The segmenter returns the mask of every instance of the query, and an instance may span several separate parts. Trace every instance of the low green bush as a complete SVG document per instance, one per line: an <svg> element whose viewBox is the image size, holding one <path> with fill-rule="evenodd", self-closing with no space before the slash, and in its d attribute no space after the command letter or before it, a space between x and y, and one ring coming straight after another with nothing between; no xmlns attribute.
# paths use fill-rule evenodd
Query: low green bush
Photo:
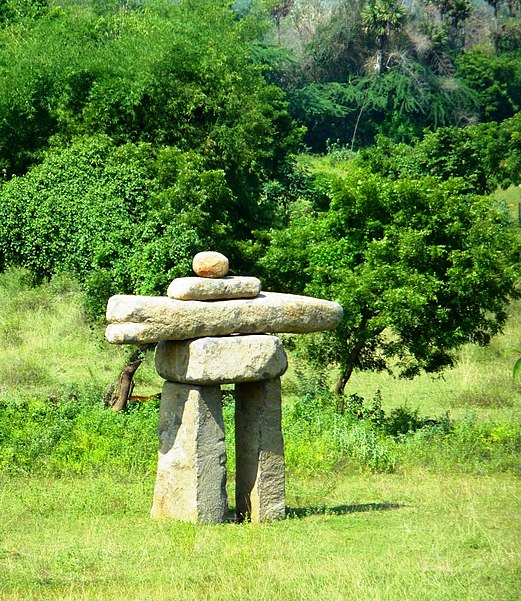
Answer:
<svg viewBox="0 0 521 601"><path fill-rule="evenodd" d="M289 471L299 475L322 474L340 470L346 473L369 472L384 473L415 466L438 470L474 473L521 472L521 424L480 420L472 412L455 422L447 415L434 419L420 416L418 410L402 406L385 413L378 394L370 405L356 394L348 399L341 413L334 395L319 391L314 395L309 392L285 407L283 418L286 466ZM158 403L157 399L129 406L127 412L115 412L103 406L100 391L87 391L62 398L27 398L20 400L0 399L0 474L87 475L112 475L144 477L156 470ZM226 395L223 404L228 456L228 469L232 475L235 470L234 423L234 404L232 395Z"/></svg>
<svg viewBox="0 0 521 601"><path fill-rule="evenodd" d="M474 413L467 413L457 422L447 414L433 418L420 415L419 410L403 405L386 412L382 409L380 392L376 394L370 405L357 394L349 395L339 404L337 397L319 388L314 395L311 389L296 398L284 416L284 430L287 468L300 473L326 472L339 468L352 471L387 472L413 465L439 470L453 470L474 473L490 473L494 471L521 472L521 425L504 421L487 421L477 418Z"/></svg>

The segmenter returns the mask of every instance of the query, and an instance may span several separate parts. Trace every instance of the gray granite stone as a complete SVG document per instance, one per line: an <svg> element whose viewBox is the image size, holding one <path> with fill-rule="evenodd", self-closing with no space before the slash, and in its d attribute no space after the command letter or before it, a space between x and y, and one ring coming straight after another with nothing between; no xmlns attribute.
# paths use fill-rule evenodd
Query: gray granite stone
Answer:
<svg viewBox="0 0 521 601"><path fill-rule="evenodd" d="M172 518L193 523L212 524L224 522L227 512L226 477L226 454L220 388L216 386L199 387L165 382L162 392L160 408L159 431L160 444L157 474L151 516L155 518Z"/></svg>
<svg viewBox="0 0 521 601"><path fill-rule="evenodd" d="M172 382L180 382L204 385L257 381L274 378L283 374L287 368L287 358L281 340L275 336L261 335L235 335L227 337L207 337L185 341L163 341L158 344L155 357L156 370L161 377Z"/></svg>
<svg viewBox="0 0 521 601"><path fill-rule="evenodd" d="M164 340L181 340L209 336L221 336L237 333L305 333L333 329L340 323L343 313L342 307L338 303L310 297L268 292L263 292L255 298L206 302L202 301L186 301L160 297L116 295L110 298L107 307L107 319L109 323L105 333L108 341L115 344L146 343Z"/></svg>
<svg viewBox="0 0 521 601"><path fill-rule="evenodd" d="M253 523L285 518L285 482L283 440L281 426L281 397L280 378L260 382L236 384L235 436L236 440L236 504L238 519L250 519Z"/></svg>
<svg viewBox="0 0 521 601"><path fill-rule="evenodd" d="M167 290L167 296L174 299L183 300L198 300L200 301L251 298L257 297L261 290L261 281L254 277L238 276L230 276L222 278L215 278L187 277L174 279Z"/></svg>

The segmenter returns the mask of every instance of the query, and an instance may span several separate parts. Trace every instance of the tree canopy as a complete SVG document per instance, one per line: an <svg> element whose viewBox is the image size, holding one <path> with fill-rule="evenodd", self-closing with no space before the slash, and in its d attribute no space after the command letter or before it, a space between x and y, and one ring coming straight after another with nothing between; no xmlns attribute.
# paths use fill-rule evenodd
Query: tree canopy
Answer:
<svg viewBox="0 0 521 601"><path fill-rule="evenodd" d="M295 0L278 20L278 34L265 43L288 53L284 62L274 51L264 53L265 60L272 70L274 79L288 92L292 114L307 127L306 143L315 151L323 152L331 142L357 149L371 144L377 135L384 134L396 141L410 142L427 128L432 129L448 125L462 126L482 120L511 118L519 109L518 89L521 78L520 66L519 19L503 2L496 9L482 2L466 0L449 1L389 2L385 0Z"/></svg>
<svg viewBox="0 0 521 601"><path fill-rule="evenodd" d="M336 391L343 391L354 369L389 369L409 378L422 370L436 372L453 363L455 351L467 342L486 343L504 324L510 299L519 297L517 282L521 247L519 237L505 210L488 197L465 194L465 182L456 178L443 182L428 176L393 181L360 168L348 167L344 174L331 177L328 186L330 204L327 211L320 211L305 203L295 207L288 228L271 232L271 246L261 262L272 274L276 287L292 292L300 291L336 300L344 306L345 318L337 329L321 338L312 338L311 351L322 363L330 359L342 368Z"/></svg>
<svg viewBox="0 0 521 601"><path fill-rule="evenodd" d="M190 254L213 244L230 253L239 269L242 261L235 245L269 220L270 204L263 201L263 187L274 178L283 177L292 153L298 148L300 136L288 113L282 90L266 82L261 69L251 59L250 49L259 29L253 20L239 20L225 1L182 0L178 2L148 2L109 9L94 2L50 7L45 13L5 27L0 32L0 162L6 182L0 191L1 234L0 239L0 266L17 263L28 267L38 279L64 269L75 273L100 300L115 292L159 292L175 272L174 258L182 267Z"/></svg>

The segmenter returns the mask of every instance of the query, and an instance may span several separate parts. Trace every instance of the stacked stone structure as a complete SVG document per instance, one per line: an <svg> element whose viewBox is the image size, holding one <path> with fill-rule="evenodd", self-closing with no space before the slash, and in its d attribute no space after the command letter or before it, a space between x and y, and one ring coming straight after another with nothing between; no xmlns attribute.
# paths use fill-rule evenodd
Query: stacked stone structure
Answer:
<svg viewBox="0 0 521 601"><path fill-rule="evenodd" d="M219 523L227 518L225 437L221 403L221 384L235 384L236 476L236 511L238 519L248 518L256 522L283 518L285 511L284 453L281 426L281 405L280 378L287 368L287 359L281 340L270 334L282 332L311 332L335 328L342 316L342 309L337 303L295 295L262 292L258 278L228 276L228 259L219 253L207 252L194 256L193 267L197 277L178 278L169 285L166 297L114 296L108 301L106 338L114 344L158 342L155 361L158 373L165 381L161 396L159 427L160 444L157 476L151 515L156 518L167 517L198 523Z"/></svg>

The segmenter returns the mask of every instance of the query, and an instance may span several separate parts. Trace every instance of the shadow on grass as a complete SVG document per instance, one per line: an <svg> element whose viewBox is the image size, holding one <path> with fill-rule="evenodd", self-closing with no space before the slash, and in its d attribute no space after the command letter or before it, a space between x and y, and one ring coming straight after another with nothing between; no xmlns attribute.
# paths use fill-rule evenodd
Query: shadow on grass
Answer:
<svg viewBox="0 0 521 601"><path fill-rule="evenodd" d="M377 511L384 511L398 509L405 507L405 505L394 503L367 503L365 504L341 505L333 507L323 506L319 506L296 508L286 507L286 515L287 519L301 519L307 517L318 515L344 515L353 513Z"/></svg>

